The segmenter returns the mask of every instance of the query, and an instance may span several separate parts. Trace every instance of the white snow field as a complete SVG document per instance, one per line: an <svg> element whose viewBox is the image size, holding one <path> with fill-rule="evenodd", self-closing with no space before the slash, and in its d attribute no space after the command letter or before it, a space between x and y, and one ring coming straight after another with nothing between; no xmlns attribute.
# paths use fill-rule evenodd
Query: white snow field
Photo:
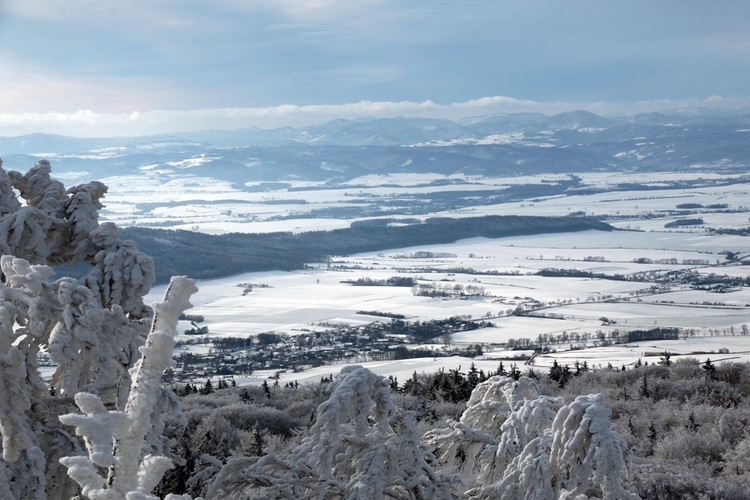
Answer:
<svg viewBox="0 0 750 500"><path fill-rule="evenodd" d="M710 229L748 227L749 183L666 190L670 181L696 180L692 173L652 173L645 180L641 174L579 173L586 186L605 187L626 183L648 183L652 189L547 197L412 216L422 220L434 216L469 217L488 215L562 215L580 213L596 216L625 231L552 234L491 239L475 238L448 244L422 246L333 258L333 262L303 271L252 273L200 283L191 313L204 316L211 336L244 336L266 332L296 333L328 329L332 324L356 326L391 319L361 314L357 311L374 311L403 315L407 321L426 321L460 315L490 321L496 326L451 335L452 346L483 344L485 359L475 359L478 368L495 369L499 360L518 353L501 349L509 340L551 338L566 334L567 343L549 345L556 353L535 357L533 367L548 367L556 357L567 362L584 359L592 366L618 366L659 359L650 355L664 351L710 359L750 360L750 336L740 334L750 325L750 287L734 286L717 291L699 290L677 277L691 273L747 278L750 268L726 261L726 252L747 253L749 244L744 236L711 234ZM435 191L496 189L514 184L542 183L567 178L566 174L497 178L428 174L367 175L328 189L320 183L290 181L295 190L282 187L255 192L242 191L212 179L180 176L165 184L157 172L145 169L143 178L114 177L102 180L110 186L103 217L123 226L145 224L212 233L328 230L347 227L357 219L298 217L294 214L325 208L378 203L383 197ZM423 286L474 288L483 292L471 297L445 299L417 296L410 287L354 286L342 282L360 279L385 280L394 276L411 277ZM600 333L677 326L690 334L681 340L598 347ZM414 372L469 366L470 359L451 357L391 362L360 361L378 373L406 377ZM641 275L642 281L620 281L611 279L538 276L537 271L553 268L607 275ZM325 366L308 372L281 374L281 380L313 380L337 371L341 367ZM686 216L675 207L682 204L725 205L729 210L702 210ZM703 225L666 229L665 224L686 217L702 217ZM439 258L413 258L420 251L442 254ZM534 309L528 316L508 315L517 308ZM721 174L700 173L702 180L723 180ZM157 301L164 291L156 287L148 297ZM248 381L263 380L267 374L260 372ZM440 186L426 186L436 181L450 181Z"/></svg>
<svg viewBox="0 0 750 500"><path fill-rule="evenodd" d="M568 334L570 343L549 346L559 352L535 358L531 367L546 368L557 358L566 362L587 361L590 366L630 365L638 359L659 361L647 353L669 351L679 355L692 355L699 358L750 360L750 336L741 336L742 326L750 323L750 290L741 287L724 294L699 291L678 283L659 293L646 295L657 283L581 278L556 278L532 275L540 269L554 267L610 274L643 272L676 271L697 268L699 272L746 276L746 266L726 266L721 250L738 247L740 237L672 233L602 232L590 231L582 233L526 236L495 239L475 238L451 244L424 246L335 258L331 265L305 271L250 273L222 279L200 282L191 313L203 316L212 336L243 336L272 331L294 335L303 331L325 330L330 324L359 325L379 320L391 320L356 313L360 311L378 311L404 315L407 321L426 321L464 315L490 321L496 326L452 335L453 345L483 344L485 357L473 360L480 369L495 370L499 360L518 353L503 350L499 345L517 339ZM485 295L461 300L416 296L409 287L355 286L341 282L365 278L384 280L394 276L410 276L425 284L484 288ZM656 327L677 327L694 330L693 337L684 340L596 348L598 331L648 329ZM456 357L389 362L361 362L380 374L397 376L400 380L411 373L469 366L472 360ZM643 256L655 259L703 259L713 264L704 266L639 264L632 260ZM337 371L336 366L325 366L310 372L282 374L281 381L313 380ZM543 303L533 314L549 317L506 315L519 305ZM452 254L456 257L420 259L406 257L419 251ZM508 273L503 275L461 273L457 268ZM270 374L260 372L246 382L261 381ZM583 261L586 256L603 257L607 262ZM156 288L149 297L159 297L163 290ZM606 317L614 324L602 325L601 317ZM569 351L571 344L588 349ZM250 293L244 293L247 285L254 285ZM732 354L716 354L722 348Z"/></svg>
<svg viewBox="0 0 750 500"><path fill-rule="evenodd" d="M232 187L229 182L192 175L186 170L169 175L147 166L139 176L115 176L101 179L109 188L102 217L121 226L148 225L199 231L212 234L235 232L256 233L261 232L327 230L347 227L356 219L302 217L304 213L316 210L350 206L378 206L384 199L418 193L470 190L496 190L516 184L536 184L568 178L568 174L554 174L493 178L465 175L413 174L367 175L333 187L322 182L288 181L289 186L251 192ZM569 174L580 177L587 186L605 188L624 183L644 183L655 189L640 191L619 191L580 195L550 196L514 202L468 207L456 210L413 216L419 219L436 216L465 217L485 215L563 215L580 212L595 216L610 215L624 219L611 223L618 227L662 231L665 223L673 221L679 216L665 211L672 211L680 203L726 204L733 209L744 208L750 198L750 185L744 184L666 190L667 182L696 178L692 173L650 173L645 180L641 174L584 172ZM746 227L746 210L735 213L703 213L704 227ZM729 177L719 174L700 173L700 179L719 180ZM445 185L426 185L434 182L450 182Z"/></svg>

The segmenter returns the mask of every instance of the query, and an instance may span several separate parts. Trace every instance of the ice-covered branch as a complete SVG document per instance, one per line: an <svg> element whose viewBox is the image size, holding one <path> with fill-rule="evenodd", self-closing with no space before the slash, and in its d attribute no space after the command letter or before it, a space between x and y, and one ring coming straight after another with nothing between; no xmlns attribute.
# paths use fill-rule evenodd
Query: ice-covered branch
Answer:
<svg viewBox="0 0 750 500"><path fill-rule="evenodd" d="M569 493L572 498L593 488L600 491L602 495L608 498L637 498L623 487L623 481L629 474L629 450L625 442L611 429L610 410L602 404L603 396L599 394L576 397L575 401L560 410L556 416L551 428L553 438L550 453L550 461L560 478L559 482Z"/></svg>
<svg viewBox="0 0 750 500"><path fill-rule="evenodd" d="M143 456L145 437L151 426L151 414L157 403L161 391L160 380L162 372L169 366L174 345L178 318L183 311L190 307L189 298L197 289L193 281L183 277L172 278L163 302L154 306L155 313L146 345L141 348L142 357L135 366L131 391L124 411L107 411L97 395L82 393L76 394L76 402L85 415L70 414L59 417L63 423L76 426L76 432L85 438L89 457L66 457L60 460L69 469L69 475L81 485L85 494L93 500L127 499L131 500L153 498L150 493L159 481L165 471L171 467L171 461L164 456ZM104 468L108 468L108 477L103 472Z"/></svg>

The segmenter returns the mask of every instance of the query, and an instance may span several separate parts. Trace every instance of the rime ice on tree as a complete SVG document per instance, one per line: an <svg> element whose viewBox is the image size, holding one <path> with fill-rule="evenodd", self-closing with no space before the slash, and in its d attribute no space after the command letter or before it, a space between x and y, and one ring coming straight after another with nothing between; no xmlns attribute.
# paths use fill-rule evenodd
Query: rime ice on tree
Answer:
<svg viewBox="0 0 750 500"><path fill-rule="evenodd" d="M330 398L318 407L316 420L308 436L285 460L270 454L265 456L230 460L216 477L209 489L208 498L222 498L231 492L236 495L251 491L262 498L340 498L355 499L390 498L450 498L450 485L429 463L430 455L422 448L413 425L413 414L395 408L390 398L389 380L357 365L343 368L333 385Z"/></svg>
<svg viewBox="0 0 750 500"><path fill-rule="evenodd" d="M465 495L473 499L587 498L590 494L598 498L638 498L622 485L627 476L629 451L624 442L611 428L608 409L603 405L601 395L580 396L571 404L565 406L561 398L540 396L535 381L523 377L517 382L507 377L496 376L477 386L459 422L449 422L449 429L432 431L426 435L429 444L440 450L440 460L457 469L466 483L484 485L468 490Z"/></svg>
<svg viewBox="0 0 750 500"><path fill-rule="evenodd" d="M77 394L75 398L77 404L84 414L70 414L59 417L62 422L76 427L76 433L84 437L88 451L88 457L81 456L65 457L59 460L68 468L68 474L80 484L84 495L94 500L139 500L156 499L149 493L156 487L164 472L172 466L171 460L163 456L143 455L143 448L147 432L151 426L151 414L156 406L161 390L160 384L161 374L170 365L175 339L177 322L181 313L190 306L188 297L197 290L193 281L180 277L172 279L163 302L154 306L155 312L153 323L145 346L141 348L142 356L134 368L134 376L129 397L124 411L107 411L98 396L83 392ZM108 470L108 476L102 472Z"/></svg>
<svg viewBox="0 0 750 500"><path fill-rule="evenodd" d="M502 427L509 415L523 405L525 401L537 398L539 393L535 383L530 379L522 378L518 381L505 376L495 376L480 384L475 388L459 421L448 421L449 428L428 432L425 436L429 445L440 450L440 460L458 470L466 482L470 482L480 471L481 466L496 450L502 431Z"/></svg>
<svg viewBox="0 0 750 500"><path fill-rule="evenodd" d="M0 264L3 277L0 287L0 430L3 438L3 459L0 463L0 497L5 498L69 498L75 495L75 485L62 473L58 457L79 452L78 440L68 434L56 417L72 410L70 398L83 390L95 394L110 407L124 410L131 381L129 371L140 357L139 347L143 345L152 311L142 301L154 280L153 260L137 250L132 241L122 241L114 224L98 224L98 211L107 188L99 182L86 183L66 190L63 184L50 176L51 168L47 160L40 160L25 174L0 168ZM50 265L81 263L92 266L88 275L80 279L62 278L50 282L53 271ZM44 348L58 365L52 381L53 397L39 375L36 356Z"/></svg>

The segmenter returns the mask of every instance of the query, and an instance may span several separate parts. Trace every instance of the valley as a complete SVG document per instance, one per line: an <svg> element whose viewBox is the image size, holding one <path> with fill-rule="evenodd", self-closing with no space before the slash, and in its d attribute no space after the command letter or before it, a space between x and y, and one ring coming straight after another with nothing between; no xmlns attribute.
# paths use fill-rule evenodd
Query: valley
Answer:
<svg viewBox="0 0 750 500"><path fill-rule="evenodd" d="M59 153L50 154L56 175L70 183L96 176L109 187L101 220L114 222L168 274L188 274L201 280L191 313L202 318L201 323L182 322L182 331L204 331L206 335L182 335L177 356L197 357L190 363L176 364L175 378L199 379L231 372L244 383L260 382L271 376L287 381L309 380L332 372L336 363L374 363L383 374L407 376L401 369L435 371L439 366L480 365L489 372L503 358L544 370L554 363L586 359L591 366L628 366L660 353L721 359L749 359L750 288L747 279L750 176L747 172L746 114L719 120L697 113L607 119L579 111L548 118L491 117L453 126L414 119L340 121L310 130L154 138L53 141ZM579 227L573 232L533 234L520 230L467 239L454 229L495 217L555 218L577 224L605 223L607 232ZM425 244L368 243L369 247L342 246L334 231L388 241L387 233L447 233ZM453 319L482 326L436 331L433 338L411 335L415 325L435 324ZM678 339L628 343L628 332L674 330ZM14 162L44 145L45 137L37 137L28 146L16 145ZM396 278L411 286L354 286L356 282L385 283ZM253 344L233 350L222 339L255 339ZM259 334L278 340L271 345L259 345ZM156 286L150 296L156 301L164 289ZM398 123L400 136L384 134ZM424 355L416 362L408 351Z"/></svg>
<svg viewBox="0 0 750 500"><path fill-rule="evenodd" d="M285 337L270 352L300 351L296 337L314 334L332 341L310 346L328 366L313 361L272 367L262 355L250 374L237 376L240 381L260 383L271 375L285 382L319 379L335 370L335 364L355 362L373 366L383 374L406 379L413 370L431 372L441 366L466 367L471 363L490 372L500 360L519 359L518 366L547 370L557 358L564 364L586 359L590 366L631 366L639 361L656 362L663 351L700 358L750 360L750 338L745 327L750 319L750 289L747 285L746 240L740 235L714 234L719 228L744 227L748 216L744 205L750 185L739 183L733 185L554 196L429 215L456 218L483 213L565 214L583 212L622 230L512 236L494 239L476 238L450 243L401 248L344 256L332 255L328 262L308 263L306 270L261 272L201 282L193 312L204 317L211 337L244 337L272 332ZM392 321L392 315L409 322L432 322L458 317L487 322L492 326L437 336L433 341L414 342L403 334L357 343L341 340L341 333ZM677 328L678 341L625 342L627 331ZM350 285L357 280L383 282L395 277L414 279L415 287ZM414 361L393 352L401 348L432 351L429 357ZM704 224L667 229L666 223L700 215ZM447 288L450 292L437 297L416 293L419 287ZM470 359L460 355L479 344L483 353ZM671 174L653 175L654 182L665 182ZM534 349L547 351L526 364ZM383 225L399 224L397 217L384 219ZM625 181L616 174L608 174L609 182ZM360 314L362 310L383 313L383 317ZM699 204L701 208L677 209L687 203ZM481 289L481 294L465 294L471 288ZM186 344L190 353L201 347ZM203 346L206 356L211 346Z"/></svg>

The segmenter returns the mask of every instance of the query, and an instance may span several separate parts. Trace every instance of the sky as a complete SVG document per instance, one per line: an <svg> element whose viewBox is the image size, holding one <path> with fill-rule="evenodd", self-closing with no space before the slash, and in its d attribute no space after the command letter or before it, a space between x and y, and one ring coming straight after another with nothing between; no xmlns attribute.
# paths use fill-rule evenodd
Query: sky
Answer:
<svg viewBox="0 0 750 500"><path fill-rule="evenodd" d="M750 106L750 2L743 0L639 0L617 1L587 0L99 0L0 0L0 135L13 136L37 131L76 136L140 135L209 129L268 128L309 125L337 118L412 116L455 119L496 113L539 112L550 115L579 108L606 115L700 106L729 109Z"/></svg>

